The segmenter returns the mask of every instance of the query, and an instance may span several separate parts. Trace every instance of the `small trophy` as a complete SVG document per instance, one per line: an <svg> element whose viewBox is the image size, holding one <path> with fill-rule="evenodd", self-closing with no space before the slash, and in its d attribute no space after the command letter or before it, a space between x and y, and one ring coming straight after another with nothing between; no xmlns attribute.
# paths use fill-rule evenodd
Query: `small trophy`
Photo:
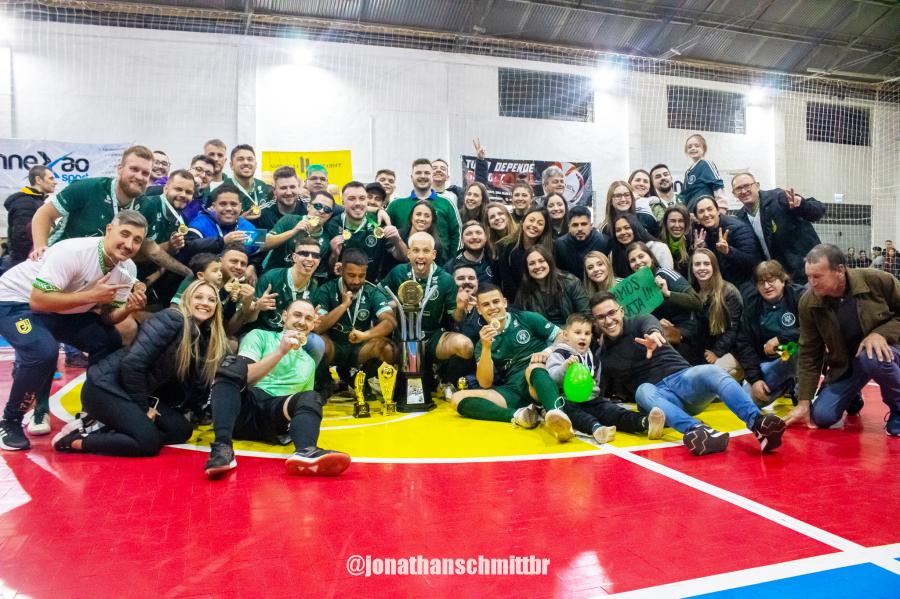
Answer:
<svg viewBox="0 0 900 599"><path fill-rule="evenodd" d="M460 391L466 390L468 387L467 381L466 377L459 377L457 385L457 389Z"/></svg>
<svg viewBox="0 0 900 599"><path fill-rule="evenodd" d="M396 413L396 404L393 399L397 375L397 370L389 364L383 362L378 369L378 379L383 399L382 410L382 415Z"/></svg>
<svg viewBox="0 0 900 599"><path fill-rule="evenodd" d="M371 416L369 407L364 397L364 388L366 381L366 376L364 370L359 370L355 376L354 383L356 401L354 405L354 418L367 418Z"/></svg>

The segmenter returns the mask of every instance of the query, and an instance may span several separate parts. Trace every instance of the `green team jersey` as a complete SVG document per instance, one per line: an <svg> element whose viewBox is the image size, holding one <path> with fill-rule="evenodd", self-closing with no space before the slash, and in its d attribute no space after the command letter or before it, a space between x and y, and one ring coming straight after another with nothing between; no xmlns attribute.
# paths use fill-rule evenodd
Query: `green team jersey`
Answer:
<svg viewBox="0 0 900 599"><path fill-rule="evenodd" d="M272 370L254 385L273 396L285 396L313 389L316 365L313 359L302 348L290 351L282 357ZM247 333L241 341L238 354L257 362L278 349L281 341L282 331L271 331L260 329L254 329Z"/></svg>
<svg viewBox="0 0 900 599"><path fill-rule="evenodd" d="M541 352L549 346L560 330L557 326L549 322L545 317L538 313L526 311L509 310L503 329L493 340L491 347L491 355L495 369L504 378L517 371L525 369L530 362L532 354ZM480 338L475 347L475 359L479 359L482 349L482 343Z"/></svg>
<svg viewBox="0 0 900 599"><path fill-rule="evenodd" d="M61 240L79 237L103 237L107 225L111 223L119 210L130 209L139 210L142 198L133 199L127 206L120 206L115 194L116 179L108 177L93 177L72 182L53 199L53 205L63 217L57 222L47 244L51 245Z"/></svg>
<svg viewBox="0 0 900 599"><path fill-rule="evenodd" d="M224 174L223 179L223 183L229 183L235 185L240 191L242 213L250 210L254 205L258 206L261 211L275 203L274 196L271 187L267 185L264 181L254 178L250 190L245 190L237 180Z"/></svg>
<svg viewBox="0 0 900 599"><path fill-rule="evenodd" d="M304 288L296 289L293 285L292 268L278 268L266 271L257 281L256 292L257 297L262 296L268 286L271 285L271 291L277 295L275 310L261 312L254 324L254 328L260 327L275 331L281 331L284 325L282 315L283 310L295 301L301 299L310 300L313 293L319 285L312 277Z"/></svg>
<svg viewBox="0 0 900 599"><path fill-rule="evenodd" d="M351 236L344 239L343 249L357 248L367 254L370 274L377 277L380 265L386 260L387 250L387 241L384 237L376 238L375 230L378 226L372 216L367 213L360 225L355 227L345 223L346 214L342 213L329 219L324 225L322 238L329 241L336 236L344 235L345 230ZM374 263L376 268L371 267Z"/></svg>
<svg viewBox="0 0 900 599"><path fill-rule="evenodd" d="M255 227L262 229L271 230L281 218L289 215L284 215L280 212L277 200L274 203L262 210L259 218L253 221ZM306 211L302 201L298 199L293 212L289 216L298 215L304 215Z"/></svg>
<svg viewBox="0 0 900 599"><path fill-rule="evenodd" d="M445 198L437 195L433 191L430 201L436 213L435 231L442 250L446 256L452 256L456 254L460 244L460 217L456 206ZM419 198L413 197L395 199L388 206L387 211L393 225L405 233L409 229L412 211Z"/></svg>
<svg viewBox="0 0 900 599"><path fill-rule="evenodd" d="M154 241L159 244L169 241L171 236L184 222L179 219L181 215L168 202L164 194L140 197L138 211L147 219L148 225L146 238Z"/></svg>
<svg viewBox="0 0 900 599"><path fill-rule="evenodd" d="M329 337L335 342L349 343L348 335L353 328L362 331L368 330L378 323L378 316L386 312L392 311L387 295L376 285L366 282L347 310L328 332ZM344 286L341 277L328 282L317 288L312 297L312 303L319 307L319 314L324 315L336 308L343 301Z"/></svg>
<svg viewBox="0 0 900 599"><path fill-rule="evenodd" d="M423 293L427 291L428 295L424 300L424 309L422 313L422 328L424 335L446 328L447 319L451 317L456 308L457 286L452 276L433 263L428 277L413 276L412 267L408 264L401 264L393 268L380 283L383 287L388 288L396 294L400 285L407 280L414 280L422 287Z"/></svg>
<svg viewBox="0 0 900 599"><path fill-rule="evenodd" d="M271 250L262 265L263 270L289 267L293 266L293 256L296 238L304 232L298 232L288 240ZM329 239L323 233L317 237L313 236L319 243L321 257L319 266L314 276L320 283L329 277L327 264L330 251ZM269 230L269 234L280 234L291 230L305 217L297 214L282 216L276 223L273 228Z"/></svg>

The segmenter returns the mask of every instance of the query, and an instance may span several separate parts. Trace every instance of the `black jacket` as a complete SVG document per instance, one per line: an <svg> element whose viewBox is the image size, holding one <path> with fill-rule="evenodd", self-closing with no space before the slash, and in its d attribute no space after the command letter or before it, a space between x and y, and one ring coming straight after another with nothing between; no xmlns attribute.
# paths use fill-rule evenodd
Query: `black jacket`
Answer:
<svg viewBox="0 0 900 599"><path fill-rule="evenodd" d="M790 275L793 282L804 284L807 280L804 267L804 259L809 250L820 243L820 239L811 223L819 221L826 214L826 206L814 198L804 198L797 209L790 209L788 202L788 196L783 189L760 190L760 201L759 212L763 235L770 256L782 264ZM737 218L752 228L746 209L737 212Z"/></svg>
<svg viewBox="0 0 900 599"><path fill-rule="evenodd" d="M762 380L761 363L771 361L774 357L765 355L762 348L769 339L763 338L760 321L767 304L758 292L753 292L745 298L744 309L736 341L735 355L744 370L746 380L751 383ZM790 284L785 286L783 294L785 301L786 311L793 315L795 323L799 312L799 301L805 290L803 286L795 284ZM790 338L779 336L779 340L784 343L791 341L797 342L799 338L799 329L797 336Z"/></svg>
<svg viewBox="0 0 900 599"><path fill-rule="evenodd" d="M735 217L725 215L720 217L720 226L712 229L706 229L706 246L717 258L723 278L734 285L745 296L753 291L753 269L764 260L764 255L755 234L749 225ZM715 247L718 241L719 229L727 232L727 241L729 245L728 254L723 254Z"/></svg>
<svg viewBox="0 0 900 599"><path fill-rule="evenodd" d="M32 228L32 219L35 213L44 202L47 196L38 192L34 188L24 187L23 189L9 196L3 204L8 213L8 235L9 251L11 260L10 267L26 260L33 247Z"/></svg>
<svg viewBox="0 0 900 599"><path fill-rule="evenodd" d="M561 293L555 298L549 293L540 293L524 301L521 296L524 290L520 288L519 295L516 299L515 305L521 309L542 314L546 319L560 327L564 327L567 319L572 313L580 313L586 316L590 315L589 299L581 281L567 272L559 272L561 287Z"/></svg>
<svg viewBox="0 0 900 599"><path fill-rule="evenodd" d="M465 257L464 250L460 250L457 255L446 262L443 269L453 276L454 270L461 265L469 266L475 270L479 283L490 282L494 283L496 268L492 260L491 261L486 247L484 253L482 260L474 262Z"/></svg>
<svg viewBox="0 0 900 599"><path fill-rule="evenodd" d="M587 253L591 251L598 251L605 254L609 252L609 239L596 229L592 229L586 240L580 241L567 234L560 237L555 241L555 254L558 267L572 274L580 280L584 278L584 260Z"/></svg>
<svg viewBox="0 0 900 599"><path fill-rule="evenodd" d="M700 326L700 333L704 336L703 349L709 349L719 358L735 351L736 340L743 310L743 302L741 294L732 285L726 285L724 297L728 319L728 325L725 331L717 336L710 333L709 312L711 301L707 300L703 305L699 314Z"/></svg>
<svg viewBox="0 0 900 599"><path fill-rule="evenodd" d="M109 392L133 401L145 412L149 409L151 396L161 387L177 379L177 350L181 340L183 317L177 309L169 308L156 314L142 325L134 342L130 348L123 348L90 366L87 372L87 379L93 384ZM193 407L204 403L209 393L208 387L202 379L195 363L185 381L180 381L182 397L160 397L162 401L175 406L187 403ZM208 326L194 327L193 338L200 337L200 355L205 355L209 334Z"/></svg>

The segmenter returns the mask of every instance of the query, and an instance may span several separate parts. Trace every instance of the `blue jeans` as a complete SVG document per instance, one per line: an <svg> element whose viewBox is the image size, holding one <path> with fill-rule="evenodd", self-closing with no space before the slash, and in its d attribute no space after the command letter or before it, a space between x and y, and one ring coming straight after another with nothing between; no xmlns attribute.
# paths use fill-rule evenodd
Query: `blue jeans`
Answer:
<svg viewBox="0 0 900 599"><path fill-rule="evenodd" d="M780 358L760 363L760 370L762 375L762 379L770 389L769 398L769 403L773 402L784 393L789 390L789 383L795 380L798 356L797 352L786 361L782 361ZM751 390L751 385L745 381L743 387L746 393L750 394Z"/></svg>
<svg viewBox="0 0 900 599"><path fill-rule="evenodd" d="M307 342L303 349L314 361L317 366L320 364L325 352L325 343L322 337L314 333L310 333L307 338Z"/></svg>
<svg viewBox="0 0 900 599"><path fill-rule="evenodd" d="M57 363L60 342L68 343L88 353L92 362L121 347L121 339L115 328L103 323L97 313L63 314L39 313L32 312L28 304L19 302L0 302L0 333L16 351L18 366L3 414L3 419L21 423L24 414L32 403L46 405Z"/></svg>
<svg viewBox="0 0 900 599"><path fill-rule="evenodd" d="M882 399L892 412L900 412L900 346L891 346L893 358L890 362L881 362L876 358L868 358L865 353L852 359L852 375L841 380L823 386L812 404L811 412L813 420L817 426L824 428L830 427L840 420L850 403L871 379L880 386Z"/></svg>
<svg viewBox="0 0 900 599"><path fill-rule="evenodd" d="M750 428L761 411L737 382L722 369L714 365L699 365L682 370L665 378L656 384L645 383L639 386L635 394L636 403L643 411L648 412L655 407L661 408L666 416L666 424L682 433L702 423L693 416L703 411L716 396Z"/></svg>

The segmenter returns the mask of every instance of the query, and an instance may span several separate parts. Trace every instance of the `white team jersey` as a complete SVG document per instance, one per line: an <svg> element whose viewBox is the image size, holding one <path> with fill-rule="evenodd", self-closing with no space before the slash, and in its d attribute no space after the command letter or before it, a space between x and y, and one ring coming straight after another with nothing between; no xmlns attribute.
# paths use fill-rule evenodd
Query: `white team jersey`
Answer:
<svg viewBox="0 0 900 599"><path fill-rule="evenodd" d="M0 277L0 301L24 303L28 303L33 287L49 292L54 291L72 293L88 288L108 272L102 264L102 238L74 238L61 241L48 248L40 261L27 260L15 266ZM132 284L136 279L136 267L133 261L128 260L115 266L108 282L112 284ZM118 290L112 305L116 307L124 305L130 292L130 288ZM92 310L96 304L87 304L60 312L66 314L83 313Z"/></svg>

